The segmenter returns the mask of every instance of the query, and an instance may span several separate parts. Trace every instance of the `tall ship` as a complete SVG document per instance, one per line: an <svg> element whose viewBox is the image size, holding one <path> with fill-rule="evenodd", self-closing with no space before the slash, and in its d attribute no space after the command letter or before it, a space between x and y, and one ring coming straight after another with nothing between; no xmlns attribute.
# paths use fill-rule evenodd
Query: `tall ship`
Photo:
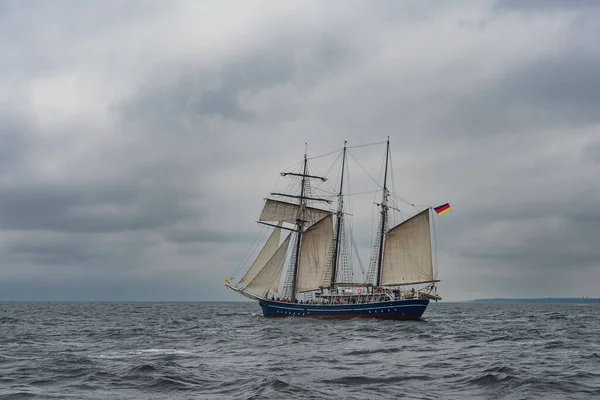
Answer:
<svg viewBox="0 0 600 400"><path fill-rule="evenodd" d="M236 274L225 281L226 287L258 302L265 317L353 318L357 317L405 320L420 319L430 302L442 299L437 293L437 280L434 271L434 254L432 243L434 238L433 217L451 210L448 203L438 207L418 207L411 204L417 211L411 214L401 213L393 201L401 198L390 191L390 168L390 143L388 138L385 144L382 184L367 174L376 184L376 190L367 193L382 194L375 205L378 209L378 228L372 232L371 255L368 268L363 267L352 231L352 214L346 209L345 198L353 194L345 193L348 174L348 154L358 162L349 150L370 145L350 146L345 142L343 148L329 154L339 154L335 164L341 164L333 190L319 190L319 186L329 179L312 172L306 152L294 171L281 172L281 177L291 180L284 190L271 193L265 200L258 222L265 229L264 244L256 256L248 259L253 261L249 267L241 265ZM361 271L356 274L356 267L349 261L356 258ZM400 214L399 220L390 218L390 213L396 211ZM234 284L235 275L245 270L245 274Z"/></svg>

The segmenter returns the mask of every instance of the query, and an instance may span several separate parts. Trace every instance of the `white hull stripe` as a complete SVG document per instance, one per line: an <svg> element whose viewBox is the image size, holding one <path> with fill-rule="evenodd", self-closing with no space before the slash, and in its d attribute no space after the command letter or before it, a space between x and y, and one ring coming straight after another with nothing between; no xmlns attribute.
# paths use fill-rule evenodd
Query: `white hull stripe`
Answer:
<svg viewBox="0 0 600 400"><path fill-rule="evenodd" d="M379 310L387 310L391 308L406 307L427 307L427 305L421 304L412 304L410 305L394 305L372 308L348 308L338 309L330 307L325 308L310 309L296 308L279 306L271 305L267 305L268 307L288 310L299 311L322 312L333 312L331 311L339 312L344 311Z"/></svg>

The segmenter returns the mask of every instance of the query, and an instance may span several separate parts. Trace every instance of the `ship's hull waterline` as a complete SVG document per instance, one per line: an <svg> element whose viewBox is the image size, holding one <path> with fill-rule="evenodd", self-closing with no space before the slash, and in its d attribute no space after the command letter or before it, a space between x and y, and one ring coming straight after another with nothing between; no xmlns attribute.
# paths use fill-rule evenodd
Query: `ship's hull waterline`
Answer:
<svg viewBox="0 0 600 400"><path fill-rule="evenodd" d="M413 320L420 319L429 303L431 301L427 299L414 299L400 300L372 303L333 305L289 303L262 299L258 301L265 317L291 317L316 318L336 318L340 319L359 318L371 318L401 320Z"/></svg>

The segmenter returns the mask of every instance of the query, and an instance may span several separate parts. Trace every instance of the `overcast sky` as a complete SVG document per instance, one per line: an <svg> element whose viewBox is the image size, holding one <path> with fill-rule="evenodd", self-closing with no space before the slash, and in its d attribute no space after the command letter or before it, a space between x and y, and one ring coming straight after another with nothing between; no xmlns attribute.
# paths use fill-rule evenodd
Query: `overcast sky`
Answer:
<svg viewBox="0 0 600 400"><path fill-rule="evenodd" d="M259 229L256 222L262 202L277 180L279 170L300 160L307 141L309 156L336 150L346 140L352 145L391 139L397 194L415 203L435 206L449 201L454 210L436 219L439 259L440 294L449 301L483 297L600 296L600 46L600 2L592 1L242 1L20 1L0 0L0 300L240 300L223 287L223 279L234 272ZM384 148L370 147L354 151L376 175ZM370 236L372 208L368 206L353 227L363 246Z"/></svg>

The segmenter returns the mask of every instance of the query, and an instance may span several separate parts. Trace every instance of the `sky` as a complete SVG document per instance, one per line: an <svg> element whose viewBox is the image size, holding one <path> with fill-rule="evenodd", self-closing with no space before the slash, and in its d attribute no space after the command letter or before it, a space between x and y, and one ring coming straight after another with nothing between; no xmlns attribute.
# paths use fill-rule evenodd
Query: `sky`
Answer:
<svg viewBox="0 0 600 400"><path fill-rule="evenodd" d="M309 156L337 150L346 139L351 146L390 139L397 194L416 204L436 206L449 201L453 210L436 219L439 293L449 301L488 297L600 297L600 112L600 24L600 1L353 1L153 1L2 1L0 10L0 300L241 300L240 296L225 289L222 281L235 271L259 230L256 222L264 199L280 176L278 172L302 159L306 142ZM364 208L354 207L354 228L361 246L369 246L373 197ZM378 174L384 148L375 146L353 150L372 174ZM350 166L360 183L360 167Z"/></svg>

